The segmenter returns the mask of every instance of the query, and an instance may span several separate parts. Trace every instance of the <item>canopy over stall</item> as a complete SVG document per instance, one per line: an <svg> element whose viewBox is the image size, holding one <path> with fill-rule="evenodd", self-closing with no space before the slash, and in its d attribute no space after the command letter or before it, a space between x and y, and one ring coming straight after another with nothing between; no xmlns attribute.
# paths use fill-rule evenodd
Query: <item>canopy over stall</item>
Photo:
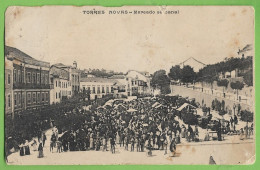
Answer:
<svg viewBox="0 0 260 170"><path fill-rule="evenodd" d="M113 107L116 109L121 110L126 110L128 108L126 106L122 104L119 104Z"/></svg>
<svg viewBox="0 0 260 170"><path fill-rule="evenodd" d="M156 107L157 106L161 104L159 102L155 102L152 106L152 107Z"/></svg>
<svg viewBox="0 0 260 170"><path fill-rule="evenodd" d="M188 103L185 103L176 110L180 111L184 110L183 109L188 107L189 108L196 109L196 107Z"/></svg>
<svg viewBox="0 0 260 170"><path fill-rule="evenodd" d="M128 112L136 112L138 110L134 109L131 108L126 111Z"/></svg>

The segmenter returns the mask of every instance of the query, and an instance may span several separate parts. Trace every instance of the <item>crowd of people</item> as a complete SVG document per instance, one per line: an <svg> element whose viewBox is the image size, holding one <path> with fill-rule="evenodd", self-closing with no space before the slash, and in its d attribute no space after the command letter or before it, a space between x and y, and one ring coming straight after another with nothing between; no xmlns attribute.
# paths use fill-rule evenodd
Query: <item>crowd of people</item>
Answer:
<svg viewBox="0 0 260 170"><path fill-rule="evenodd" d="M190 141L200 142L199 125L192 126L183 122L181 114L176 108L178 108L184 103L177 99L172 102L167 101L166 99L153 97L154 98L148 97L146 98L140 98L132 100L110 100L105 105L93 108L91 105L87 107L79 107L74 109L73 113L64 113L65 118L70 114L76 118L75 123L68 125L64 128L53 122L52 134L50 138L50 152L84 151L90 150L103 151L110 151L113 155L118 148L124 149L131 152L147 152L148 156L151 155L153 150L164 150L164 154L176 152L176 146L183 141L192 142ZM38 143L34 140L31 145L26 140L25 144L20 145L20 154L21 156L30 154L30 146L39 152L38 157L43 158L43 149L45 145L46 137L45 133L39 132L38 139ZM217 140L222 140L222 128L220 120L216 130L218 136ZM204 139L205 141L210 140L209 134L207 133ZM79 119L76 115L81 115ZM231 121L231 124L235 123Z"/></svg>
<svg viewBox="0 0 260 170"><path fill-rule="evenodd" d="M181 128L178 121L175 120L175 116L171 104L163 103L165 104L156 108L152 106L152 104L159 101L151 101L151 99L139 99L125 102L117 100L103 106L90 111L83 110L79 111L78 109L78 114L85 114L85 121L78 129L78 124L66 130L59 138L54 131L51 138L51 147L55 144L60 143L61 145L62 151L75 151L79 150L83 151L88 150L98 150L107 151L109 150L113 153L115 153L116 145L130 151L144 152L145 148L149 150L158 149L165 150L165 154L169 150L173 151L176 146L180 141ZM163 102L161 98L161 103Z"/></svg>

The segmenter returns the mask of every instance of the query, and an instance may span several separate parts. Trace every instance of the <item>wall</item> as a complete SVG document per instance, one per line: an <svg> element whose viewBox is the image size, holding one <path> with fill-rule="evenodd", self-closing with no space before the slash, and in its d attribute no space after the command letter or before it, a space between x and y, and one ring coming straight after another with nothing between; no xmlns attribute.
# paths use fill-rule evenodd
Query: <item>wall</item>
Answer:
<svg viewBox="0 0 260 170"><path fill-rule="evenodd" d="M254 102L251 102L250 104L242 102L239 102L236 100L224 98L220 96L216 96L212 95L209 93L201 93L203 92L196 90L191 89L193 88L188 88L183 86L173 85L171 85L171 90L172 94L177 95L183 96L184 97L195 98L195 100L201 104L202 104L202 100L204 100L204 104L205 104L209 107L211 107L212 102L215 98L219 100L220 101L224 100L226 105L227 106L232 109L235 102L235 104L238 104L238 102L241 106L241 110L246 109L252 111L254 111ZM252 100L254 100L253 98Z"/></svg>

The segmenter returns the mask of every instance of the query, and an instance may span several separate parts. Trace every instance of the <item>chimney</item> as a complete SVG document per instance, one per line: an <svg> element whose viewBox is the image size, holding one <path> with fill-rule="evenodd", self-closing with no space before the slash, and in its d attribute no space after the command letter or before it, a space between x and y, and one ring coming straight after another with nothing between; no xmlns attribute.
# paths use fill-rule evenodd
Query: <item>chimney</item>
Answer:
<svg viewBox="0 0 260 170"><path fill-rule="evenodd" d="M73 67L76 68L77 68L77 62L75 60L73 63Z"/></svg>

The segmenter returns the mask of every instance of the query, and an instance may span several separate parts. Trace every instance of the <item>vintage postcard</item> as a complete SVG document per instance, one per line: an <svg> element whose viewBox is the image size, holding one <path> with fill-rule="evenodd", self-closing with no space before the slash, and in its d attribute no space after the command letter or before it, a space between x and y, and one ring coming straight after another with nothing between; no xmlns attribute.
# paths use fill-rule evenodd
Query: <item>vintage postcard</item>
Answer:
<svg viewBox="0 0 260 170"><path fill-rule="evenodd" d="M50 6L34 7L12 6L6 10L5 18L5 155L7 164L14 165L99 165L122 164L144 164L157 165L172 164L215 164L222 165L253 164L255 160L255 119L254 54L254 9L249 6L134 6L112 7L88 6L77 7L73 6Z"/></svg>

